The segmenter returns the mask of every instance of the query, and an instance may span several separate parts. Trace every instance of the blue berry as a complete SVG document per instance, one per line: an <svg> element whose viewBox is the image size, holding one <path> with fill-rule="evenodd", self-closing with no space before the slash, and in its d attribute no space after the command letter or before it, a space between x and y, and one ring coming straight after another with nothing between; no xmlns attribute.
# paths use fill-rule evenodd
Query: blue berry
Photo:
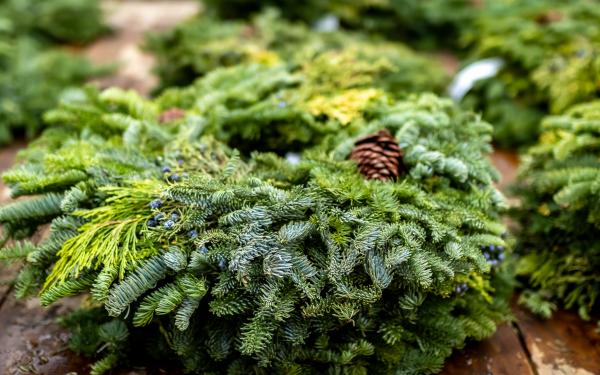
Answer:
<svg viewBox="0 0 600 375"><path fill-rule="evenodd" d="M150 227L155 227L156 225L156 221L153 219L151 219L147 221L147 226Z"/></svg>
<svg viewBox="0 0 600 375"><path fill-rule="evenodd" d="M505 247L503 246L497 246L496 249L500 252L504 251L505 249Z"/></svg>
<svg viewBox="0 0 600 375"><path fill-rule="evenodd" d="M164 223L164 227L167 229L171 229L175 224L176 223L172 220L168 220Z"/></svg>
<svg viewBox="0 0 600 375"><path fill-rule="evenodd" d="M164 214L163 213L159 213L155 215L153 219L156 221L159 221L163 219L164 218Z"/></svg>
<svg viewBox="0 0 600 375"><path fill-rule="evenodd" d="M167 173L171 172L171 170L168 166L164 166L164 168L163 166L161 170L162 172L163 173Z"/></svg>
<svg viewBox="0 0 600 375"><path fill-rule="evenodd" d="M202 246L199 251L200 253L204 255L208 253L208 250L206 246Z"/></svg>
<svg viewBox="0 0 600 375"><path fill-rule="evenodd" d="M285 108L287 105L288 104L284 101L280 101L278 104L278 107L281 108Z"/></svg>
<svg viewBox="0 0 600 375"><path fill-rule="evenodd" d="M157 209L162 205L162 201L160 199L156 199L152 201L151 201L149 205L151 209Z"/></svg>
<svg viewBox="0 0 600 375"><path fill-rule="evenodd" d="M465 283L460 283L462 284L458 284L455 288L455 292L458 294L461 294L465 292L469 289L468 285Z"/></svg>
<svg viewBox="0 0 600 375"><path fill-rule="evenodd" d="M494 245L490 245L489 247L490 251L493 251L491 252L495 251L496 247Z"/></svg>
<svg viewBox="0 0 600 375"><path fill-rule="evenodd" d="M177 162L179 166L182 166L184 164L184 160L182 159L178 159Z"/></svg>
<svg viewBox="0 0 600 375"><path fill-rule="evenodd" d="M176 182L180 180L180 176L177 174L175 173L171 175L170 174L169 179L172 181Z"/></svg>
<svg viewBox="0 0 600 375"><path fill-rule="evenodd" d="M499 255L498 253L498 258L501 262L502 261L505 259L505 255L504 253L500 253Z"/></svg>
<svg viewBox="0 0 600 375"><path fill-rule="evenodd" d="M198 237L198 234L196 230L191 230L189 233L189 237L193 239Z"/></svg>
<svg viewBox="0 0 600 375"><path fill-rule="evenodd" d="M179 219L179 215L176 213L172 213L171 218L171 220L176 221Z"/></svg>
<svg viewBox="0 0 600 375"><path fill-rule="evenodd" d="M222 258L219 262L219 267L220 269L224 269L226 266L226 261L223 259Z"/></svg>

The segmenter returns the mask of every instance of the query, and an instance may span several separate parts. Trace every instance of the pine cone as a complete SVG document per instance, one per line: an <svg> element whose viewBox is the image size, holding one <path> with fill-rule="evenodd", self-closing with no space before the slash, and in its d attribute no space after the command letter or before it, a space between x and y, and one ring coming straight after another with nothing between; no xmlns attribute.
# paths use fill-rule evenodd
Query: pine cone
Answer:
<svg viewBox="0 0 600 375"><path fill-rule="evenodd" d="M357 162L360 172L369 179L378 179L383 181L397 178L406 170L402 160L403 153L395 139L388 130L381 130L376 134L370 135L357 140L349 158Z"/></svg>
<svg viewBox="0 0 600 375"><path fill-rule="evenodd" d="M182 109L178 108L171 108L162 112L159 116L159 122L161 123L165 123L180 119L184 117L185 117L186 112Z"/></svg>

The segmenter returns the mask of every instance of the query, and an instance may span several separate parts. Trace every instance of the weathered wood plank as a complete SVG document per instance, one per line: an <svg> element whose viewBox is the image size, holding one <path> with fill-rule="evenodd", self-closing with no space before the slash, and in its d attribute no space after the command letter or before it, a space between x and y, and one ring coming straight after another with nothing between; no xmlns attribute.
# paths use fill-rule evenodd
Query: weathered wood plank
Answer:
<svg viewBox="0 0 600 375"><path fill-rule="evenodd" d="M40 308L38 299L17 302L11 293L0 312L0 320L2 328L0 332L0 374L14 375L21 374L64 374L74 371L82 373L88 373L86 360L73 355L67 350L68 336L56 323L56 318L68 312L73 307L66 303L59 304L47 309ZM79 304L75 299L71 305Z"/></svg>
<svg viewBox="0 0 600 375"><path fill-rule="evenodd" d="M530 365L527 355L521 344L517 333L513 327L509 324L502 324L492 338L479 342L471 342L463 349L455 352L448 361L441 374L446 375L532 375L535 373Z"/></svg>
<svg viewBox="0 0 600 375"><path fill-rule="evenodd" d="M505 188L515 181L517 175L517 171L519 163L519 158L516 152L508 150L495 149L490 158L495 167L497 168L500 173L502 177L498 184L499 188L503 189Z"/></svg>
<svg viewBox="0 0 600 375"><path fill-rule="evenodd" d="M514 311L517 318L517 322L535 369L539 375L595 375L600 374L600 335L597 331L596 320L588 322L582 321L575 312L558 310L551 319L545 320L535 316L531 313L517 306Z"/></svg>

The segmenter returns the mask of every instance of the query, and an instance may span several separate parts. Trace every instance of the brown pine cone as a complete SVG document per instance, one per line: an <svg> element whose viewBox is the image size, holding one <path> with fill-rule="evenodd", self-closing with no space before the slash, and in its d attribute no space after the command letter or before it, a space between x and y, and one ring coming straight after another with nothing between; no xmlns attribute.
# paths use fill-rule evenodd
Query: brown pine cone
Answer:
<svg viewBox="0 0 600 375"><path fill-rule="evenodd" d="M356 141L355 146L348 158L357 162L360 172L369 179L378 179L383 181L397 178L406 170L402 160L403 153L395 139L388 130L382 130L375 134L366 136Z"/></svg>
<svg viewBox="0 0 600 375"><path fill-rule="evenodd" d="M182 118L185 117L186 112L182 109L178 108L171 108L162 112L159 116L159 122L161 123L165 123L177 120Z"/></svg>

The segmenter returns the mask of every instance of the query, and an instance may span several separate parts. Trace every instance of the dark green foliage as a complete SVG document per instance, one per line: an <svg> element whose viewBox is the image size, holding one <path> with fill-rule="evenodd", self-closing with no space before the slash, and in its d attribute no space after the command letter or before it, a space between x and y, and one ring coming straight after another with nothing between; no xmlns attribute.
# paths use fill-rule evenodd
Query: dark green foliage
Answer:
<svg viewBox="0 0 600 375"><path fill-rule="evenodd" d="M26 256L21 290L40 291L43 303L86 291L106 310L89 319L99 322L94 333L74 339L74 348L83 352L100 350L102 358L94 367L95 374L108 369L128 355L120 348L153 345L168 357L176 356L188 370L200 373L428 373L438 371L453 348L461 347L468 338L480 339L491 334L507 314L506 287L497 276L504 270L486 260L482 247L505 247L499 215L504 200L492 184L497 175L484 156L490 151L491 126L434 95L420 95L399 102L379 91L341 79L337 90L282 67L251 65L214 71L191 88L171 91L157 101L147 101L132 93L118 90L79 92L46 117L55 124L21 156L25 164L7 173L6 181L21 194L52 201L51 237L28 251L4 250ZM257 124L247 136L268 139L276 125L263 108L278 107L275 92L286 99L298 121L296 131L328 127L297 146L303 157L299 164L291 164L277 154L258 152L249 143L241 155L213 138L232 144L242 131L235 116ZM367 181L347 159L355 138L386 127L403 147L408 173L394 182ZM18 236L17 222L34 229L45 215L33 214L15 204L4 209L3 228L10 237ZM172 106L187 109L185 118L158 125L160 110ZM352 98L366 92L368 100L348 110L345 100L330 101L330 97ZM83 331L94 327L82 316L67 323ZM313 97L319 97L322 114L310 113Z"/></svg>
<svg viewBox="0 0 600 375"><path fill-rule="evenodd" d="M56 43L89 42L103 30L98 2L85 0L46 0L42 1L30 0L5 0L0 3L0 144L5 144L11 141L14 133L30 138L38 134L43 125L41 118L43 112L55 106L64 90L71 87L81 85L87 79L107 72L106 68L95 68L85 59L61 49L54 48Z"/></svg>
<svg viewBox="0 0 600 375"><path fill-rule="evenodd" d="M9 35L13 37L28 35L37 39L54 43L88 43L107 31L102 19L102 14L99 0L3 0L0 6L0 35Z"/></svg>
<svg viewBox="0 0 600 375"><path fill-rule="evenodd" d="M598 97L600 83L600 31L596 26L600 21L600 3L596 0L586 1L533 0L529 1L496 1L486 2L485 10L476 18L471 28L465 28L462 34L463 42L471 51L471 59L490 57L500 57L506 62L498 76L478 83L465 100L465 105L483 112L484 118L496 127L495 140L504 147L516 147L533 143L539 133L538 123L547 112L559 114L572 105Z"/></svg>
<svg viewBox="0 0 600 375"><path fill-rule="evenodd" d="M522 294L521 301L534 311L548 317L557 305L577 309L582 317L588 319L593 311L597 311L600 288L600 245L598 238L600 231L600 206L598 184L600 173L600 139L598 130L600 121L600 102L594 101L571 108L562 115L550 116L544 119L542 126L543 131L539 143L530 149L524 161L517 190L522 199L522 206L514 212L521 224L520 241L518 248L521 257L517 271L527 281L529 289Z"/></svg>
<svg viewBox="0 0 600 375"><path fill-rule="evenodd" d="M157 56L159 61L157 70L161 80L161 88L177 85L186 85L216 68L231 66L242 63L257 63L269 66L285 64L295 71L310 68L314 65L322 67L327 63L337 71L323 71L318 77L322 79L331 74L336 74L339 66L344 66L348 77L352 77L352 71L358 73L354 80L364 80L366 72L370 75L371 86L380 87L398 96L412 92L432 91L441 92L445 86L447 78L441 67L424 56L420 56L403 45L387 42L355 33L341 31L325 32L315 32L303 24L282 20L276 12L270 11L258 15L248 22L219 20L204 16L199 17L162 34L150 35L146 47Z"/></svg>
<svg viewBox="0 0 600 375"><path fill-rule="evenodd" d="M29 38L24 37L10 40L0 41L0 124L0 143L9 143L16 129L24 128L27 137L32 137L40 131L42 126L41 117L43 112L53 107L64 89L81 84L88 78L100 74L106 70L93 67L87 60L62 51L44 49L37 41Z"/></svg>

